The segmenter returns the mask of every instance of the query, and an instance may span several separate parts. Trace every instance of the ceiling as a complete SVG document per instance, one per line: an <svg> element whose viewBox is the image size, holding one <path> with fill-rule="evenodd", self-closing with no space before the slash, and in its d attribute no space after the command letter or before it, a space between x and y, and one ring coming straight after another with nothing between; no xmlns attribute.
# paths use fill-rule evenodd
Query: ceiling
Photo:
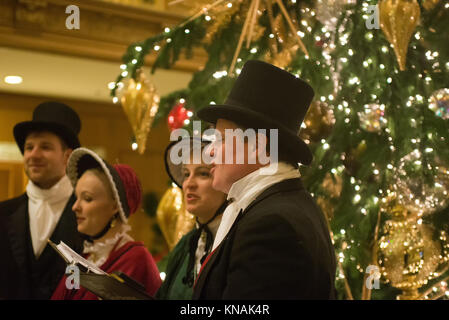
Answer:
<svg viewBox="0 0 449 320"><path fill-rule="evenodd" d="M120 64L113 62L33 51L29 50L0 47L0 91L19 94L27 94L95 101L112 102L109 94L108 83L114 81L120 72ZM174 91L186 87L193 75L188 72L165 70L158 70L151 76L147 67L146 73L155 86L161 96ZM23 77L23 83L14 85L5 83L4 78L13 75Z"/></svg>

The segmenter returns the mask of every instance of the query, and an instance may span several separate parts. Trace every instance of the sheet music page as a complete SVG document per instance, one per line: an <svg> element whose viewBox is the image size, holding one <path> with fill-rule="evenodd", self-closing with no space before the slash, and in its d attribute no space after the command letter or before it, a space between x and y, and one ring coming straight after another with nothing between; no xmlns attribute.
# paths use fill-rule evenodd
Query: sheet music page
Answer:
<svg viewBox="0 0 449 320"><path fill-rule="evenodd" d="M62 241L60 241L60 243L56 246L60 251L70 262L71 263L78 263L82 265L87 268L90 272L92 272L96 274L100 274L107 275L107 273L102 270L91 262L85 259L74 251Z"/></svg>

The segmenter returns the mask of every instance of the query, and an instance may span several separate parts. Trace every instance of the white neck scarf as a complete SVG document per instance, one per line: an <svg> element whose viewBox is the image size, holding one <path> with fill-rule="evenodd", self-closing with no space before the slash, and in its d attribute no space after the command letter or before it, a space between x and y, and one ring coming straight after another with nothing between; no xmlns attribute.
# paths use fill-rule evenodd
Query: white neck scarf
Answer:
<svg viewBox="0 0 449 320"><path fill-rule="evenodd" d="M134 241L132 237L127 233L131 230L130 225L123 223L117 233L113 236L105 239L103 238L96 240L95 239L93 243L88 241L84 241L84 247L83 254L89 254L87 260L100 267L106 262L109 256L113 249L118 250L122 246L128 242Z"/></svg>
<svg viewBox="0 0 449 320"><path fill-rule="evenodd" d="M47 239L51 236L57 224L68 201L73 192L73 188L67 176L64 176L59 182L49 189L41 189L30 180L26 188L26 192L28 196L28 207L30 230L33 248L36 259L41 255L47 243Z"/></svg>
<svg viewBox="0 0 449 320"><path fill-rule="evenodd" d="M251 173L237 181L231 186L227 199L232 201L224 211L221 222L216 235L212 249L214 251L226 236L231 228L240 211L241 210L245 210L252 201L265 190L271 186L284 180L296 178L300 178L300 172L291 165L283 162L278 163L277 171L271 175L265 175L260 172L263 168L261 168Z"/></svg>

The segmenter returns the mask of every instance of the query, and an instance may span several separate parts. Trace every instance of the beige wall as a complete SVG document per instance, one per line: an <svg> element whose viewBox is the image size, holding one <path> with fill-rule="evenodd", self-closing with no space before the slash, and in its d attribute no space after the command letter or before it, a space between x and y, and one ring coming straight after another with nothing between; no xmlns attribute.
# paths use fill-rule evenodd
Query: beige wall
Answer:
<svg viewBox="0 0 449 320"><path fill-rule="evenodd" d="M100 148L105 151L106 160L112 163L126 163L135 169L142 183L144 194L150 192L156 192L160 199L167 188L169 180L164 168L163 157L164 150L169 141L169 132L166 124L162 123L151 131L147 143L147 149L144 155L139 154L131 149L132 130L120 106L106 103L99 103L62 99L57 100L66 103L75 109L80 116L82 123L80 138L82 146L89 148ZM15 124L22 121L31 120L33 109L40 103L47 100L56 100L49 97L27 96L4 93L0 92L0 143L14 141L12 131ZM129 219L133 230L133 235L136 240L143 241L150 251L160 250L151 227L156 222L141 210Z"/></svg>

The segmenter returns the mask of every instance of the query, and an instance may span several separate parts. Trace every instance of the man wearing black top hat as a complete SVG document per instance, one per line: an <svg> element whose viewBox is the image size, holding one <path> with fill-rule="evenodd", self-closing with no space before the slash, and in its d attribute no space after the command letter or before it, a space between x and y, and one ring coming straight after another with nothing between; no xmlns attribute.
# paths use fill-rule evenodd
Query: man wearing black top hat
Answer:
<svg viewBox="0 0 449 320"><path fill-rule="evenodd" d="M261 61L248 61L244 66L225 103L221 105L211 105L199 111L198 118L214 124L222 140L216 141L211 153L214 165L211 170L214 188L228 194L229 205L225 211L210 254L204 262L194 288L194 299L335 299L335 285L336 259L324 216L302 184L297 164L309 165L313 157L307 146L297 135L314 94L313 90L307 83L285 71ZM234 147L238 142L238 135L229 138L225 130L266 129L267 142L263 145L251 146L250 142L242 139L245 155L243 165L236 161L238 150ZM270 150L270 158L276 151L278 157L276 170L268 174L260 172L269 164L249 161L251 155L265 148ZM222 158L228 152L234 157L231 164ZM268 133L273 128L278 134L277 142ZM278 146L275 151L267 146L274 143Z"/></svg>
<svg viewBox="0 0 449 320"><path fill-rule="evenodd" d="M72 150L80 146L78 135L82 124L76 112L66 105L58 102L44 102L35 108L32 121L18 123L13 130L14 136L18 146L24 157L24 167L29 180L25 193L18 197L0 203L0 299L49 299L65 270L66 264L47 243L47 238L57 243L63 241L79 253L82 249L82 239L78 233L75 215L71 209L75 199L72 186L66 175L66 165Z"/></svg>

